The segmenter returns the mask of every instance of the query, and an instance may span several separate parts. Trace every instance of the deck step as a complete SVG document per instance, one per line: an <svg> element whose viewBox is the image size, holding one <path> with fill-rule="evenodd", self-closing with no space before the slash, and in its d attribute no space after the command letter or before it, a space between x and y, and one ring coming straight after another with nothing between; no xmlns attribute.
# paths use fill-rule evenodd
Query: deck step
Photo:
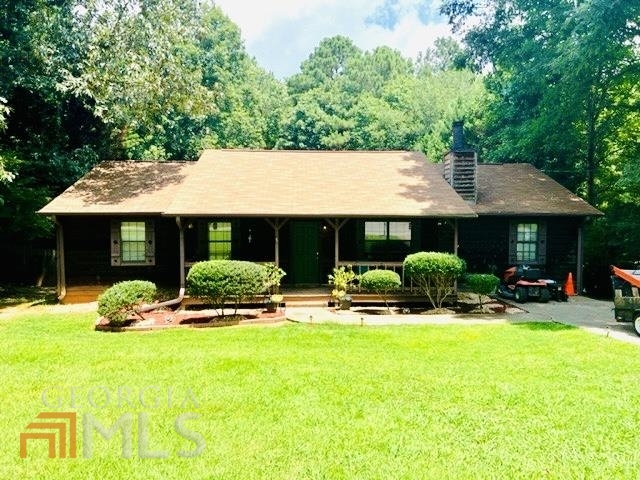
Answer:
<svg viewBox="0 0 640 480"><path fill-rule="evenodd" d="M98 296L106 290L109 287L105 285L88 285L86 286L75 286L67 287L65 296L61 301L62 304L72 304L93 302L97 300Z"/></svg>

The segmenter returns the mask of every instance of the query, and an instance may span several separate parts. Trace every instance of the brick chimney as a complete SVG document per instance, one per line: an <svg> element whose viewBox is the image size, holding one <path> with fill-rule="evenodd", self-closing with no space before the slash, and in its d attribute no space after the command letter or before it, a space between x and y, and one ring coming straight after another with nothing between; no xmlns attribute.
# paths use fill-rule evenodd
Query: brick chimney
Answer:
<svg viewBox="0 0 640 480"><path fill-rule="evenodd" d="M464 200L470 203L475 204L477 200L477 155L476 151L465 144L463 126L463 121L454 121L452 129L453 138L452 149L444 156L444 178Z"/></svg>

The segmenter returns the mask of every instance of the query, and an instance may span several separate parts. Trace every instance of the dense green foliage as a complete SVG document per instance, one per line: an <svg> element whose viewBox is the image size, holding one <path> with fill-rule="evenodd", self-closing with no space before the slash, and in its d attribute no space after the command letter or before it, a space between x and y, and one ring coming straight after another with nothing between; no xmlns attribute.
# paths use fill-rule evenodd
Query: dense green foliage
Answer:
<svg viewBox="0 0 640 480"><path fill-rule="evenodd" d="M455 281L464 273L466 266L465 261L453 254L441 252L418 252L408 255L405 259L403 263L405 273L419 289L421 293L427 297L434 308L441 308L446 299L455 292Z"/></svg>
<svg viewBox="0 0 640 480"><path fill-rule="evenodd" d="M363 52L348 38L337 36L323 40L301 67L301 72L287 80L287 84L293 107L285 121L278 146L285 148L308 149L395 150L423 150L432 161L438 161L449 146L451 122L457 118L466 117L470 126L475 125L475 119L480 116L485 91L480 77L448 60L451 54L445 42L415 63L388 47L380 47L370 52Z"/></svg>
<svg viewBox="0 0 640 480"><path fill-rule="evenodd" d="M495 292L500 280L497 276L490 274L468 273L470 274L465 275L464 280L467 289L478 295L479 304L483 304L481 299L482 295L489 295Z"/></svg>
<svg viewBox="0 0 640 480"><path fill-rule="evenodd" d="M141 304L150 303L155 299L156 293L156 287L154 283L148 281L136 280L131 281L125 281L114 284L98 297L98 314L104 317L110 321L111 325L121 325Z"/></svg>
<svg viewBox="0 0 640 480"><path fill-rule="evenodd" d="M240 303L265 292L266 273L264 267L252 262L229 260L211 260L196 263L191 267L187 276L188 294L198 297L202 297L208 301L224 315L224 307L227 302L233 302L237 310Z"/></svg>
<svg viewBox="0 0 640 480"><path fill-rule="evenodd" d="M382 298L388 310L388 297L391 292L399 288L402 284L399 274L391 270L376 269L372 270L368 270L360 276L360 284L363 289L377 294Z"/></svg>

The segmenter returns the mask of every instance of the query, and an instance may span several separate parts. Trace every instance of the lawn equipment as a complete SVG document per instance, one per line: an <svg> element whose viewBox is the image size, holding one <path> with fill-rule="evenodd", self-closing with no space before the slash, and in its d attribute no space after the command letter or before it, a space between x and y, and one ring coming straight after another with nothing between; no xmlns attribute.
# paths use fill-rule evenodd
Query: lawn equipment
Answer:
<svg viewBox="0 0 640 480"><path fill-rule="evenodd" d="M567 301L568 297L562 285L554 280L541 278L542 276L540 270L536 268L531 268L525 265L513 266L505 270L502 281L498 288L498 294L503 297L513 299L517 302L523 303L529 300L535 300L545 303L552 299L558 301Z"/></svg>
<svg viewBox="0 0 640 480"><path fill-rule="evenodd" d="M640 336L640 296L639 292L640 286L640 270L625 270L611 265L611 279L614 292L614 315L617 322L632 322L635 332Z"/></svg>

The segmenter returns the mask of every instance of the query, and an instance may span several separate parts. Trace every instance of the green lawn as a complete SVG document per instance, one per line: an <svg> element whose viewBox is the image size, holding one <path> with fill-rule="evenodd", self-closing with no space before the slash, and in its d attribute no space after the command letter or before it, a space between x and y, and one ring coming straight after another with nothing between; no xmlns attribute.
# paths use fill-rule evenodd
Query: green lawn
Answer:
<svg viewBox="0 0 640 480"><path fill-rule="evenodd" d="M38 307L13 317L0 319L2 393L0 478L182 478L259 479L532 478L637 478L640 459L640 353L637 347L554 324L458 326L350 327L328 325L174 330L148 333L98 333L91 330L95 314L46 314ZM92 459L82 456L82 424L78 430L78 459L48 459L44 440L30 443L26 460L19 457L19 433L43 410L76 411L79 418L89 413L107 428L128 411L133 414L133 458L121 459L120 432L108 442L94 431ZM196 458L180 458L177 451L194 449L194 443L174 432L174 418L187 411L200 415L185 424L207 441L205 451ZM170 458L138 458L138 411L148 414L148 450L166 451ZM155 408L152 389L145 393L145 407L136 398L140 390L155 386L162 393ZM50 408L44 407L40 394L48 388ZM56 388L62 392L61 405L56 408ZM105 389L109 391L111 403L106 407ZM73 386L75 408L70 407Z"/></svg>

